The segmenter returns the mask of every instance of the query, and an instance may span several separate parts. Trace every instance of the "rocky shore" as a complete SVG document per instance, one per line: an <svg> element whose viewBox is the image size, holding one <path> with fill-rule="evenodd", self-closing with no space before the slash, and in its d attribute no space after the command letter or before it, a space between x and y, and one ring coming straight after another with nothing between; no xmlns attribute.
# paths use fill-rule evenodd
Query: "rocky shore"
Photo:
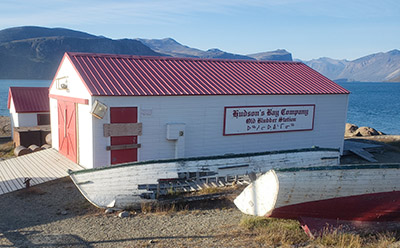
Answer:
<svg viewBox="0 0 400 248"><path fill-rule="evenodd" d="M346 123L345 132L345 137L364 137L382 135L386 135L382 132L378 131L371 127L361 126L363 127L358 127L357 125L349 123Z"/></svg>

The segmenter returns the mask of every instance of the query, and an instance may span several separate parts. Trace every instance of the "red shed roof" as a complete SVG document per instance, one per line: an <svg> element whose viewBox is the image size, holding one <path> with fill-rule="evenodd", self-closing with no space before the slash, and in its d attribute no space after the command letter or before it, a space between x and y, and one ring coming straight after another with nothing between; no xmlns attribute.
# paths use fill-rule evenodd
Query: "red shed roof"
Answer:
<svg viewBox="0 0 400 248"><path fill-rule="evenodd" d="M198 95L295 95L318 94L348 94L348 91L301 62L259 61L239 60L202 59L182 58L150 57L119 55L73 53L65 53L86 85L91 95L100 96L175 96Z"/></svg>
<svg viewBox="0 0 400 248"><path fill-rule="evenodd" d="M8 109L10 109L11 100L12 98L17 113L22 113L45 112L50 112L49 103L49 87L9 87L8 104Z"/></svg>

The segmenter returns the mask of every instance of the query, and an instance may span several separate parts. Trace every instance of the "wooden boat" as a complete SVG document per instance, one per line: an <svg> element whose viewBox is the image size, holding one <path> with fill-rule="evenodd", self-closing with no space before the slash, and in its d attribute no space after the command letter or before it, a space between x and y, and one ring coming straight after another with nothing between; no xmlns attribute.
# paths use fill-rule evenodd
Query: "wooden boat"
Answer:
<svg viewBox="0 0 400 248"><path fill-rule="evenodd" d="M273 168L287 168L295 166L314 166L322 163L326 166L333 166L339 163L340 155L338 149L320 148L304 149L241 154L231 154L220 156L201 157L139 162L123 164L110 167L106 167L69 172L72 180L84 196L94 205L101 208L133 209L140 208L142 204L158 201L176 192L194 191L206 187L214 187L238 180L245 176L263 173Z"/></svg>
<svg viewBox="0 0 400 248"><path fill-rule="evenodd" d="M320 231L325 228L335 228L340 227L348 230L363 229L377 230L392 227L399 227L400 217L400 164L368 164L364 165L346 165L327 167L323 166L304 168L291 168L271 170L259 177L244 189L242 193L234 200L235 205L244 213L252 215L299 220L306 232L310 234Z"/></svg>

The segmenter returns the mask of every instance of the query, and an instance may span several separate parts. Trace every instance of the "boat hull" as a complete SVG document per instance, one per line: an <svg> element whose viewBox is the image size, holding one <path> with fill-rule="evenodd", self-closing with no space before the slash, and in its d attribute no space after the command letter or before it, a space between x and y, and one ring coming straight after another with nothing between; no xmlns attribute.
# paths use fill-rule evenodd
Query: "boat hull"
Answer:
<svg viewBox="0 0 400 248"><path fill-rule="evenodd" d="M220 178L234 178L238 176L263 173L273 168L289 168L295 166L314 166L322 163L327 166L334 166L338 164L340 155L338 150L332 149L315 148L313 149L306 149L270 152L246 154L241 154L207 157L153 161L125 164L110 167L72 172L69 174L72 180L84 196L94 205L101 208L116 208L121 209L140 208L143 203L148 203L157 201L158 197L163 192L160 188L161 183L167 181L174 188L191 181L203 183L208 182L212 182L217 186ZM186 190L197 190L191 186Z"/></svg>
<svg viewBox="0 0 400 248"><path fill-rule="evenodd" d="M268 216L269 217L292 219L307 218L320 218L338 220L367 221L377 221L381 222L392 221L400 221L400 191L392 191L388 192L375 193L334 198L324 200L308 202L280 207L273 210Z"/></svg>
<svg viewBox="0 0 400 248"><path fill-rule="evenodd" d="M236 206L244 213L253 215L280 218L300 220L305 227L315 230L322 228L323 223L335 226L347 224L360 228L362 222L364 226L376 226L380 223L400 222L400 164L380 165L370 165L351 165L335 166L327 168L322 167L308 168L298 168L276 171L272 170L259 177L256 181L250 184L235 200Z"/></svg>

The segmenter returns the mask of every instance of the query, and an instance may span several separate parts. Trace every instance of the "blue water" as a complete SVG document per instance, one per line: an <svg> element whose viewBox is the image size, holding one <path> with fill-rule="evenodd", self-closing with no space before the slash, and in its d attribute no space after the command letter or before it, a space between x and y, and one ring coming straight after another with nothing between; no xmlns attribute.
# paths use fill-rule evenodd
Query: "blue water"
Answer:
<svg viewBox="0 0 400 248"><path fill-rule="evenodd" d="M16 80L10 79L12 80L0 80L0 115L5 116L9 116L9 111L7 107L8 95L9 88L10 86L21 87L49 87L52 81L48 80Z"/></svg>
<svg viewBox="0 0 400 248"><path fill-rule="evenodd" d="M387 134L400 134L400 83L394 83L352 82L350 83L338 83L343 87L352 92L351 93L349 98L348 115L347 122L360 126L367 126L372 127Z"/></svg>
<svg viewBox="0 0 400 248"><path fill-rule="evenodd" d="M359 126L369 126L374 128L387 134L400 134L400 83L370 83L353 82L349 83L338 83L351 92L349 99L348 116L347 122L355 124ZM49 87L52 81L47 80L0 80L0 115L8 116L9 112L7 106L8 90L10 86Z"/></svg>

